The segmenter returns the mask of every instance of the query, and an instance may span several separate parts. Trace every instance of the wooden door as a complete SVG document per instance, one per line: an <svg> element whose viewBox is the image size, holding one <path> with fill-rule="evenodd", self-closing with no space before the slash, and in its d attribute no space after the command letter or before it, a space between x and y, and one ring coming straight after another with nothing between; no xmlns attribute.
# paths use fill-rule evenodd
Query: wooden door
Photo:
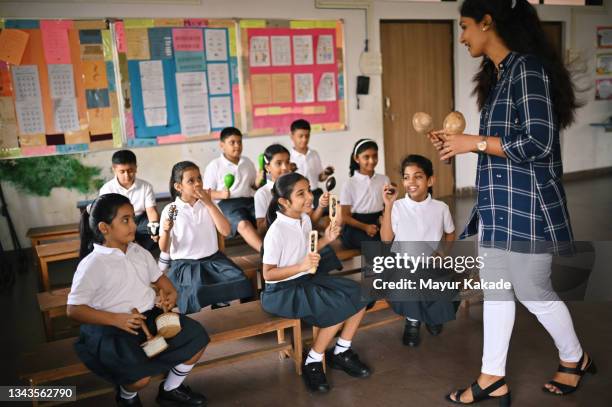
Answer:
<svg viewBox="0 0 612 407"><path fill-rule="evenodd" d="M562 22L557 22L547 21L542 23L542 27L544 32L551 44L557 51L559 56L563 59L565 59L565 54L563 50L563 36L562 38L563 29Z"/></svg>
<svg viewBox="0 0 612 407"><path fill-rule="evenodd" d="M437 181L434 187L434 197L454 195L454 163L449 165L440 162L438 154L425 136L416 133L412 126L412 117L415 112L421 111L429 113L433 117L435 129L440 129L445 116L453 110L454 103L453 86L453 21L406 21L389 20L381 22L381 49L383 61L382 85L383 89L383 117L386 173L392 181L401 186L400 165L403 158L409 154L420 154L432 160Z"/></svg>

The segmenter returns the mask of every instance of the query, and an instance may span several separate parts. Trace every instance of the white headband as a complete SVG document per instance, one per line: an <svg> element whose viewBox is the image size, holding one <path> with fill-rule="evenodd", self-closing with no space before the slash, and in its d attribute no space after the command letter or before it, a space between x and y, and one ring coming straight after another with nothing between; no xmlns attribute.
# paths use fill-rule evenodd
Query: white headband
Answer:
<svg viewBox="0 0 612 407"><path fill-rule="evenodd" d="M371 142L375 144L377 143L373 140L369 139L364 139L355 146L353 153L353 155L356 155L356 153L361 146L366 143Z"/></svg>

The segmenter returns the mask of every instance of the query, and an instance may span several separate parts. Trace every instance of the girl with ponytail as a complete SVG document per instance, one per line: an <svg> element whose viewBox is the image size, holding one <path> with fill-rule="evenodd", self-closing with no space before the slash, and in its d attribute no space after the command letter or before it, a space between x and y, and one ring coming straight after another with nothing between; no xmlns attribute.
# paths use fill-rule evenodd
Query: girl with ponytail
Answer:
<svg viewBox="0 0 612 407"><path fill-rule="evenodd" d="M351 348L351 342L364 315L367 303L361 300L361 289L357 282L344 278L321 273L321 255L317 252L339 237L339 227L330 225L318 242L315 252L309 252L312 225L308 213L312 212L313 198L308 180L298 173L289 173L278 178L274 184L272 200L266 217L270 227L264 239L263 262L263 273L265 285L261 298L262 307L269 313L286 318L301 319L314 326L321 328L305 362L302 375L309 390L319 392L330 391L323 368L322 360L325 355L328 366L343 370L353 377L368 377L371 372ZM334 349L326 352L326 348L341 328L340 336Z"/></svg>
<svg viewBox="0 0 612 407"><path fill-rule="evenodd" d="M163 294L164 307L171 309L176 305L177 293L169 279L162 274L151 254L146 250L133 242L137 228L134 218L134 211L129 198L119 194L112 193L99 196L83 214L81 222L81 259L74 276L68 299L67 313L69 317L81 323L79 339L75 345L78 356L88 368L117 387L116 401L119 406L142 406L137 392L148 384L153 376L167 372L166 380L160 385L157 401L160 405L188 401L193 405L204 405L205 397L182 385L184 379L193 366L200 358L209 340L207 333L200 324L184 316L180 315L181 332L168 340L168 348L151 360L144 352L140 345L147 340L141 326L145 323L151 332L156 333L155 318L163 313L162 309L155 307L155 293L151 283Z"/></svg>

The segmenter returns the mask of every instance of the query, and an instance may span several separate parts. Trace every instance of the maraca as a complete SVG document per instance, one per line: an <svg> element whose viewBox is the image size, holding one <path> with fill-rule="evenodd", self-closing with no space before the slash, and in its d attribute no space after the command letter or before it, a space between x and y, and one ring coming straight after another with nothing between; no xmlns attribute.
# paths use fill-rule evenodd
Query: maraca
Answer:
<svg viewBox="0 0 612 407"><path fill-rule="evenodd" d="M265 158L264 154L260 154L258 157L258 161L259 167L260 172L265 172L265 167L266 161L265 163ZM261 186L265 185L266 181L266 177L264 176L261 181L260 187Z"/></svg>
<svg viewBox="0 0 612 407"><path fill-rule="evenodd" d="M224 176L224 184L226 188L226 189L230 190L235 181L235 177L233 174L229 173Z"/></svg>
<svg viewBox="0 0 612 407"><path fill-rule="evenodd" d="M175 204L171 204L168 211L168 219L175 221L177 217L178 213L178 209Z"/></svg>
<svg viewBox="0 0 612 407"><path fill-rule="evenodd" d="M443 128L446 133L455 135L458 134L462 134L466 126L466 122L463 114L457 111L452 111L454 112L449 113L444 120L443 124Z"/></svg>
<svg viewBox="0 0 612 407"><path fill-rule="evenodd" d="M336 182L335 177L331 176L326 180L325 185L326 191L329 192L334 189L335 185L336 187Z"/></svg>
<svg viewBox="0 0 612 407"><path fill-rule="evenodd" d="M419 134L427 134L433 130L433 122L432 118L429 114L422 112L418 112L413 115L412 121L413 127Z"/></svg>

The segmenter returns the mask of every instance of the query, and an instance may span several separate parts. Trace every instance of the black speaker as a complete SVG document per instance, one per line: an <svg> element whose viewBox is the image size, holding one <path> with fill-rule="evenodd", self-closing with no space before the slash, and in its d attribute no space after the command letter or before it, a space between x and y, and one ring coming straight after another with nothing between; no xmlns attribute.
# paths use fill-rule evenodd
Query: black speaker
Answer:
<svg viewBox="0 0 612 407"><path fill-rule="evenodd" d="M369 90L370 78L367 76L358 76L357 79L357 95L367 95L369 94Z"/></svg>

